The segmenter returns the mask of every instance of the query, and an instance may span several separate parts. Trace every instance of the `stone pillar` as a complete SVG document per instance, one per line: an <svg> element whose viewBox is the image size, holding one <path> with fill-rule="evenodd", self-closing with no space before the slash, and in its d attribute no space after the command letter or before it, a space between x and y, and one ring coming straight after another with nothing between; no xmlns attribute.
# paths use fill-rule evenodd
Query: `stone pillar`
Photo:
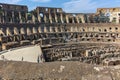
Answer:
<svg viewBox="0 0 120 80"><path fill-rule="evenodd" d="M72 23L75 23L74 18L72 18Z"/></svg>
<svg viewBox="0 0 120 80"><path fill-rule="evenodd" d="M33 13L32 16L32 22L35 23L35 17Z"/></svg>
<svg viewBox="0 0 120 80"><path fill-rule="evenodd" d="M61 27L61 32L64 32L62 25Z"/></svg>
<svg viewBox="0 0 120 80"><path fill-rule="evenodd" d="M50 32L53 33L53 29L50 25Z"/></svg>
<svg viewBox="0 0 120 80"><path fill-rule="evenodd" d="M30 28L27 28L27 35L33 34L32 33Z"/></svg>
<svg viewBox="0 0 120 80"><path fill-rule="evenodd" d="M2 15L3 15L2 19L2 23L4 23L5 19L4 15L5 16L4 12L3 11Z"/></svg>
<svg viewBox="0 0 120 80"><path fill-rule="evenodd" d="M64 24L63 18L63 14L61 12L60 16L62 24L63 22Z"/></svg>
<svg viewBox="0 0 120 80"><path fill-rule="evenodd" d="M69 53L69 54L70 59L71 58L73 57L72 52Z"/></svg>
<svg viewBox="0 0 120 80"><path fill-rule="evenodd" d="M12 33L10 29L8 27L6 30L6 35L8 36L12 36Z"/></svg>
<svg viewBox="0 0 120 80"><path fill-rule="evenodd" d="M38 28L38 32L41 33L42 33L42 30L40 26Z"/></svg>
<svg viewBox="0 0 120 80"><path fill-rule="evenodd" d="M8 22L7 18L8 16L7 15L7 11L5 11L4 14L4 19L5 17L4 22L7 23Z"/></svg>
<svg viewBox="0 0 120 80"><path fill-rule="evenodd" d="M0 17L0 23L2 23L2 14Z"/></svg>
<svg viewBox="0 0 120 80"><path fill-rule="evenodd" d="M44 15L44 21L46 24L47 20L46 15Z"/></svg>
<svg viewBox="0 0 120 80"><path fill-rule="evenodd" d="M73 26L71 26L70 31L73 32L74 32L74 30Z"/></svg>
<svg viewBox="0 0 120 80"><path fill-rule="evenodd" d="M27 12L25 12L25 23L28 19Z"/></svg>
<svg viewBox="0 0 120 80"><path fill-rule="evenodd" d="M66 22L69 23L68 16L66 14Z"/></svg>
<svg viewBox="0 0 120 80"><path fill-rule="evenodd" d="M21 14L21 12L19 12L19 17L20 23L22 23Z"/></svg>
<svg viewBox="0 0 120 80"><path fill-rule="evenodd" d="M57 14L55 12L55 19L56 23L58 23Z"/></svg>
<svg viewBox="0 0 120 80"><path fill-rule="evenodd" d="M76 17L77 23L80 23L79 19L80 18Z"/></svg>
<svg viewBox="0 0 120 80"><path fill-rule="evenodd" d="M82 16L81 19L82 23L85 23L84 16Z"/></svg>
<svg viewBox="0 0 120 80"><path fill-rule="evenodd" d="M0 17L0 23L2 23L3 12L1 10Z"/></svg>
<svg viewBox="0 0 120 80"><path fill-rule="evenodd" d="M14 28L14 34L18 35L19 33L18 29L15 27Z"/></svg>
<svg viewBox="0 0 120 80"><path fill-rule="evenodd" d="M37 31L35 27L33 27L32 32L33 34L37 33Z"/></svg>
<svg viewBox="0 0 120 80"><path fill-rule="evenodd" d="M58 27L55 27L55 32L58 32Z"/></svg>
<svg viewBox="0 0 120 80"><path fill-rule="evenodd" d="M49 12L49 18L51 24L52 22L52 17L50 13Z"/></svg>
<svg viewBox="0 0 120 80"><path fill-rule="evenodd" d="M14 11L12 11L12 18L11 23L16 21L14 21L15 14L14 16Z"/></svg>
<svg viewBox="0 0 120 80"><path fill-rule="evenodd" d="M38 21L41 22L41 18L39 12L39 10L37 13Z"/></svg>
<svg viewBox="0 0 120 80"><path fill-rule="evenodd" d="M44 32L47 33L48 32L47 27L44 27Z"/></svg>
<svg viewBox="0 0 120 80"><path fill-rule="evenodd" d="M21 28L20 30L20 34L25 34L26 33L24 28Z"/></svg>

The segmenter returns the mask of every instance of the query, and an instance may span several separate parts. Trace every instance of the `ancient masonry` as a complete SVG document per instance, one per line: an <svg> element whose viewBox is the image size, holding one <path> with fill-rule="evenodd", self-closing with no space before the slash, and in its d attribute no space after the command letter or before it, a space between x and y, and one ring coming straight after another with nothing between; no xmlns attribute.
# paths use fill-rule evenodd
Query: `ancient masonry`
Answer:
<svg viewBox="0 0 120 80"><path fill-rule="evenodd" d="M119 44L120 40L120 24L113 23L115 22L115 17L113 19L114 21L108 22L107 20L103 19L103 21L101 21L97 19L96 20L92 17L100 16L103 9L99 9L98 8L97 13L84 13L86 14L80 13L68 13L64 12L61 8L59 8L39 7L29 12L27 6L18 5L4 4L1 3L0 6L0 49L1 51L6 50L12 48L29 45L34 45L38 44L41 46L45 60L46 61L56 61L61 60L59 61L66 60L78 60L82 62L92 63L101 64L99 63L109 64L113 64L115 65L120 63L120 58L119 60L120 54L120 48L118 44ZM117 8L112 8L113 12L116 11L113 9L119 9ZM116 19L117 23L120 21Z"/></svg>

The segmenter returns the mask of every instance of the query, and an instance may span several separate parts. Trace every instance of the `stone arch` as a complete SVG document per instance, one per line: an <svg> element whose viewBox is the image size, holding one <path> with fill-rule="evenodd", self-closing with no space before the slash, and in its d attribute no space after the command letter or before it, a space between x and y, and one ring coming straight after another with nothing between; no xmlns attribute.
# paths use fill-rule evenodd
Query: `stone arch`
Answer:
<svg viewBox="0 0 120 80"><path fill-rule="evenodd" d="M107 32L107 29L104 29L104 32Z"/></svg>
<svg viewBox="0 0 120 80"><path fill-rule="evenodd" d="M77 26L73 27L75 28L75 32L78 32L78 27Z"/></svg>
<svg viewBox="0 0 120 80"><path fill-rule="evenodd" d="M44 27L44 32L47 33L48 31L47 27Z"/></svg>
<svg viewBox="0 0 120 80"><path fill-rule="evenodd" d="M118 31L118 27L115 27L115 31Z"/></svg>
<svg viewBox="0 0 120 80"><path fill-rule="evenodd" d="M21 34L18 32L20 32L18 28L16 27L14 27L14 34L16 35Z"/></svg>
<svg viewBox="0 0 120 80"><path fill-rule="evenodd" d="M52 27L53 32L55 32L55 27Z"/></svg>
<svg viewBox="0 0 120 80"><path fill-rule="evenodd" d="M33 34L32 33L32 32L30 28L28 26L27 29L27 35Z"/></svg>
<svg viewBox="0 0 120 80"><path fill-rule="evenodd" d="M37 33L37 30L34 26L32 30L33 33Z"/></svg>
<svg viewBox="0 0 120 80"><path fill-rule="evenodd" d="M96 32L95 37L99 37L99 33L98 35Z"/></svg>
<svg viewBox="0 0 120 80"><path fill-rule="evenodd" d="M58 27L55 27L55 32L59 32L58 29Z"/></svg>
<svg viewBox="0 0 120 80"><path fill-rule="evenodd" d="M20 34L25 34L26 33L24 28L22 27L20 30Z"/></svg>
<svg viewBox="0 0 120 80"><path fill-rule="evenodd" d="M88 37L88 34L86 32L85 37Z"/></svg>
<svg viewBox="0 0 120 80"><path fill-rule="evenodd" d="M82 31L80 26L79 31L81 32Z"/></svg>
<svg viewBox="0 0 120 80"><path fill-rule="evenodd" d="M44 33L44 26L41 27L41 32Z"/></svg>
<svg viewBox="0 0 120 80"><path fill-rule="evenodd" d="M82 29L83 33L85 30L83 27Z"/></svg>
<svg viewBox="0 0 120 80"><path fill-rule="evenodd" d="M58 32L61 32L61 30L59 26L58 28Z"/></svg>
<svg viewBox="0 0 120 80"><path fill-rule="evenodd" d="M41 33L42 33L42 31L41 27L38 27L38 32Z"/></svg>
<svg viewBox="0 0 120 80"><path fill-rule="evenodd" d="M94 37L94 36L91 32L90 37Z"/></svg>
<svg viewBox="0 0 120 80"><path fill-rule="evenodd" d="M74 29L72 25L70 31L73 32L74 32Z"/></svg>
<svg viewBox="0 0 120 80"><path fill-rule="evenodd" d="M50 25L50 32L53 32L53 29Z"/></svg>
<svg viewBox="0 0 120 80"><path fill-rule="evenodd" d="M99 28L98 31L101 32L103 30Z"/></svg>
<svg viewBox="0 0 120 80"><path fill-rule="evenodd" d="M69 23L73 23L72 20L72 18L70 16L68 19Z"/></svg>
<svg viewBox="0 0 120 80"><path fill-rule="evenodd" d="M6 30L6 35L8 36L12 36L12 32L8 26Z"/></svg>
<svg viewBox="0 0 120 80"><path fill-rule="evenodd" d="M5 31L4 33L5 30L2 29L4 28L0 28L0 36L4 36L5 35Z"/></svg>
<svg viewBox="0 0 120 80"><path fill-rule="evenodd" d="M112 32L112 28L110 26L108 30L110 31L108 32Z"/></svg>

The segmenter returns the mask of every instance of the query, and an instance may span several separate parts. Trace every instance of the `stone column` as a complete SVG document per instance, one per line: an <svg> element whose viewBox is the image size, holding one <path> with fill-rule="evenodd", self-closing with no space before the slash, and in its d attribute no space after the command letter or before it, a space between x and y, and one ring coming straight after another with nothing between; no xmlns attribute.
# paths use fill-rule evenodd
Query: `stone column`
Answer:
<svg viewBox="0 0 120 80"><path fill-rule="evenodd" d="M28 19L27 12L25 12L25 23Z"/></svg>
<svg viewBox="0 0 120 80"><path fill-rule="evenodd" d="M12 19L11 23L14 22L12 23L16 22L14 20L15 14L14 16L14 11L12 11Z"/></svg>
<svg viewBox="0 0 120 80"><path fill-rule="evenodd" d="M56 23L58 23L57 14L55 12L55 19Z"/></svg>
<svg viewBox="0 0 120 80"><path fill-rule="evenodd" d="M41 18L39 12L39 10L37 13L38 21L41 22Z"/></svg>
<svg viewBox="0 0 120 80"><path fill-rule="evenodd" d="M21 14L21 12L19 12L19 19L20 23L22 23Z"/></svg>
<svg viewBox="0 0 120 80"><path fill-rule="evenodd" d="M69 23L68 16L66 14L66 22Z"/></svg>
<svg viewBox="0 0 120 80"><path fill-rule="evenodd" d="M2 23L2 19L3 13L1 10L0 17L0 23Z"/></svg>
<svg viewBox="0 0 120 80"><path fill-rule="evenodd" d="M32 22L35 23L35 17L33 13L32 16Z"/></svg>
<svg viewBox="0 0 120 80"><path fill-rule="evenodd" d="M0 17L0 23L2 23L2 14Z"/></svg>
<svg viewBox="0 0 120 80"><path fill-rule="evenodd" d="M5 16L4 12L3 11L2 16L3 14L2 19L2 23L4 23L5 19L4 15Z"/></svg>
<svg viewBox="0 0 120 80"><path fill-rule="evenodd" d="M73 16L72 21L72 23L75 23L74 18Z"/></svg>
<svg viewBox="0 0 120 80"><path fill-rule="evenodd" d="M73 32L74 32L74 30L73 26L71 26L70 31Z"/></svg>
<svg viewBox="0 0 120 80"><path fill-rule="evenodd" d="M81 19L82 23L85 23L84 16L82 16Z"/></svg>
<svg viewBox="0 0 120 80"><path fill-rule="evenodd" d="M62 25L61 27L61 32L64 32Z"/></svg>
<svg viewBox="0 0 120 80"><path fill-rule="evenodd" d="M64 24L63 18L63 14L61 12L60 16L62 24L63 22Z"/></svg>
<svg viewBox="0 0 120 80"><path fill-rule="evenodd" d="M44 32L47 33L48 32L47 27L44 27Z"/></svg>
<svg viewBox="0 0 120 80"><path fill-rule="evenodd" d="M42 33L42 30L40 26L38 28L38 32L41 33Z"/></svg>
<svg viewBox="0 0 120 80"><path fill-rule="evenodd" d="M58 32L58 27L55 27L55 32Z"/></svg>
<svg viewBox="0 0 120 80"><path fill-rule="evenodd" d="M76 17L77 23L80 23L79 19L80 18Z"/></svg>
<svg viewBox="0 0 120 80"><path fill-rule="evenodd" d="M33 34L37 33L37 31L35 27L33 27L32 32Z"/></svg>
<svg viewBox="0 0 120 80"><path fill-rule="evenodd" d="M47 19L45 14L44 17L44 22L47 23Z"/></svg>
<svg viewBox="0 0 120 80"><path fill-rule="evenodd" d="M10 28L7 28L6 33L7 36L12 36L12 32L11 32Z"/></svg>
<svg viewBox="0 0 120 80"><path fill-rule="evenodd" d="M50 32L53 33L53 29L50 25Z"/></svg>
<svg viewBox="0 0 120 80"><path fill-rule="evenodd" d="M49 18L51 24L52 22L52 17L50 13L49 12Z"/></svg>
<svg viewBox="0 0 120 80"><path fill-rule="evenodd" d="M4 18L5 18L4 22L7 23L8 22L7 19L8 15L7 17L7 11L5 11L4 14Z"/></svg>
<svg viewBox="0 0 120 80"><path fill-rule="evenodd" d="M18 35L19 33L18 29L15 27L14 30L14 34Z"/></svg>

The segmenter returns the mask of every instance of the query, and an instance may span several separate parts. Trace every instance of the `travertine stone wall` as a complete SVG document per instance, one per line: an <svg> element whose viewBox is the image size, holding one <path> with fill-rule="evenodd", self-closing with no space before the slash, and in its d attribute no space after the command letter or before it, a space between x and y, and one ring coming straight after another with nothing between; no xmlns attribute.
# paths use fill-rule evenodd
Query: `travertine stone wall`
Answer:
<svg viewBox="0 0 120 80"><path fill-rule="evenodd" d="M27 6L21 5L20 5L6 4L0 3L0 15L1 13L0 19L0 23L26 23L27 21L27 14L28 10Z"/></svg>
<svg viewBox="0 0 120 80"><path fill-rule="evenodd" d="M52 44L51 41L52 39L56 39L57 43L56 44L72 41L74 42L76 40L78 42L84 41L99 42L119 42L120 40L120 29L119 24L96 24L92 23L86 24L80 23L78 24L46 24L20 24L16 24L10 25L12 24L5 24L7 25L1 24L0 27L1 25L0 32L0 40L1 44L7 44L7 46L10 42L10 45L14 45L15 42L20 43L21 41L25 41L31 43L33 41L38 41L42 42L39 44L43 45L48 44ZM47 42L47 43L44 42L48 41Z"/></svg>
<svg viewBox="0 0 120 80"><path fill-rule="evenodd" d="M37 8L29 12L27 6L17 5L4 4L0 4L0 51L12 48L21 47L19 46L34 45L39 44L41 47L44 53L43 53L46 60L47 61L52 61L61 60L61 58L71 58L76 57L80 58L76 60L89 62L94 63L98 63L102 60L99 60L101 55L97 55L98 52L99 54L99 50L102 51L108 51L106 50L101 50L100 46L102 42L104 45L108 44L119 43L120 41L120 24L104 23L90 23L90 16L94 14L71 13L68 13L64 12L61 8L41 7L37 7ZM97 49L92 47L95 47L93 46L88 46L88 43L96 43L97 47L100 47ZM79 43L84 43L84 45L79 45ZM103 45L102 49L105 48ZM107 49L112 49L108 47ZM112 51L115 52L119 52L117 51ZM70 45L66 45L68 44L72 44ZM73 44L77 44L76 45L72 45ZM92 19L95 17L91 18Z"/></svg>

